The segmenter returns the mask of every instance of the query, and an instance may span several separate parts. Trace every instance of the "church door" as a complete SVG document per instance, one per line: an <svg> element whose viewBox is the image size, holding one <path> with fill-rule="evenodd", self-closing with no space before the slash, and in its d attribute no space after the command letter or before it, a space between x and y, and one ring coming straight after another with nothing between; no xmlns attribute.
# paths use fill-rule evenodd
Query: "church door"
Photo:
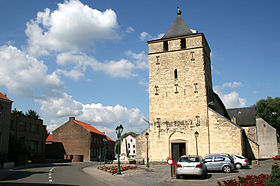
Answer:
<svg viewBox="0 0 280 186"><path fill-rule="evenodd" d="M172 158L174 162L177 162L178 160L181 156L186 154L186 147L185 143L171 143L172 145Z"/></svg>

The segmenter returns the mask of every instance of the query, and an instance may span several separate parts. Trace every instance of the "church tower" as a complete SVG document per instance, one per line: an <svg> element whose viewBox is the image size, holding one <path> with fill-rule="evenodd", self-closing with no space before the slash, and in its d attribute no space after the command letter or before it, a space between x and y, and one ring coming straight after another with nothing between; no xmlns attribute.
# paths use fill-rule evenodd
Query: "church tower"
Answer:
<svg viewBox="0 0 280 186"><path fill-rule="evenodd" d="M160 157L162 152L166 152L166 157L179 156L183 154L195 154L195 138L194 133L197 131L201 138L206 139L198 146L205 145L203 154L207 154L208 144L207 135L208 137L208 105L211 101L212 95L212 87L210 61L210 50L204 35L189 28L181 16L181 12L178 8L176 19L162 38L157 40L148 41L149 53L149 100L150 110L149 114L150 128L150 139L162 143L169 147L164 149L158 154L155 151L150 153L156 156L154 158ZM154 144L152 140L150 145ZM151 152L155 148L151 148Z"/></svg>
<svg viewBox="0 0 280 186"><path fill-rule="evenodd" d="M226 110L224 105L217 94L213 92L212 85L210 57L210 49L204 35L189 28L181 16L181 10L178 9L176 18L168 30L162 38L157 40L148 41L149 53L149 128L136 137L137 144L136 157L137 161L147 160L147 153L151 162L166 162L166 159L171 158L176 162L181 155L199 155L203 156L212 153L220 153L243 154L247 146L245 141L243 129L239 126L231 121ZM252 149L258 153L258 143L249 142Z"/></svg>

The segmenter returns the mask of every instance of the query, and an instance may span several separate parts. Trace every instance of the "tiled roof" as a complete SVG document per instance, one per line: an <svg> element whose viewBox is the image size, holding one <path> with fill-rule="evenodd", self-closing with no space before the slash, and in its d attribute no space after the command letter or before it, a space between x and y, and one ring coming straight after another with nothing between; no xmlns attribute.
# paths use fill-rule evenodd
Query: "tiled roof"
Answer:
<svg viewBox="0 0 280 186"><path fill-rule="evenodd" d="M0 92L0 99L4 99L8 101L13 102L5 96L5 95Z"/></svg>
<svg viewBox="0 0 280 186"><path fill-rule="evenodd" d="M256 125L256 111L254 107L246 107L242 108L239 108L227 109L228 115L229 113L230 118L236 118L236 124L240 125L241 126L249 126Z"/></svg>
<svg viewBox="0 0 280 186"><path fill-rule="evenodd" d="M49 134L47 138L46 137L46 141L52 141L52 134Z"/></svg>
<svg viewBox="0 0 280 186"><path fill-rule="evenodd" d="M103 133L101 132L91 125L77 120L74 120L74 121L85 128L91 132L105 136L107 139L107 140L115 142L113 140Z"/></svg>

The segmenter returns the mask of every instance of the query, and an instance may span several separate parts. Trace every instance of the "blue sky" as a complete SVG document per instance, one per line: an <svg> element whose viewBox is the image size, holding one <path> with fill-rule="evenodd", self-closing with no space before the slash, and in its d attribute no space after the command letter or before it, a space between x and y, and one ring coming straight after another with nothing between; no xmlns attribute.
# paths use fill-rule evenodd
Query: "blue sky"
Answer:
<svg viewBox="0 0 280 186"><path fill-rule="evenodd" d="M160 38L168 29L176 17L177 5L182 11L182 16L189 27L196 30L200 33L204 33L211 49L212 77L214 88L228 108L249 106L268 96L275 97L279 96L279 51L280 35L279 12L280 2L276 0L266 1L260 0L225 1L221 0L201 1L163 0L142 1L120 0L84 0L79 1L47 0L0 0L0 91L7 94L10 99L14 101L13 107L25 112L29 109L36 110L44 120L50 131L67 121L69 116L74 116L78 119L91 124L115 139L114 131L117 125L123 123L126 132L131 131L140 132L149 126L141 118L149 118L148 85L148 49L146 41Z"/></svg>

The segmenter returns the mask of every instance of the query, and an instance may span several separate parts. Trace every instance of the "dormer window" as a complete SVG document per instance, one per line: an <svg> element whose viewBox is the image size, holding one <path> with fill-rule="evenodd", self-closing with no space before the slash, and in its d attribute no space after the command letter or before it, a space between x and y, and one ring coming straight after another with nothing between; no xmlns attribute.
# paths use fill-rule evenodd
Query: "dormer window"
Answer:
<svg viewBox="0 0 280 186"><path fill-rule="evenodd" d="M181 40L181 49L185 49L186 47L186 40L187 39L183 38Z"/></svg>
<svg viewBox="0 0 280 186"><path fill-rule="evenodd" d="M168 41L164 41L163 44L163 51L168 51Z"/></svg>

